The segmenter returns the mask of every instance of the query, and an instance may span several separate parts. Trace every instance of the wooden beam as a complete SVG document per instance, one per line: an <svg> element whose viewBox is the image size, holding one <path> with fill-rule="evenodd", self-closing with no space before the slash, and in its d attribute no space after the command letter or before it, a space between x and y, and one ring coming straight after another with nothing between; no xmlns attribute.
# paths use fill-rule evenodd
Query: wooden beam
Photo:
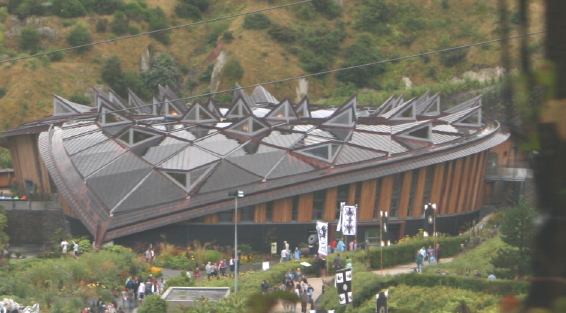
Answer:
<svg viewBox="0 0 566 313"><path fill-rule="evenodd" d="M445 171L445 175L443 177L443 181L444 179L441 195L441 204L439 209L439 213L445 214L449 212L449 202L450 196L451 184L453 180L452 178L454 170L455 161L451 161L448 165Z"/></svg>
<svg viewBox="0 0 566 313"><path fill-rule="evenodd" d="M325 221L330 221L328 222L334 221L336 220L337 200L337 187L333 187L326 190L325 208L324 211L323 217Z"/></svg>
<svg viewBox="0 0 566 313"><path fill-rule="evenodd" d="M300 196L299 200L298 221L299 222L310 222L312 221L312 217L314 200L314 194L312 193L307 193L309 194L304 194ZM290 211L292 205L292 201L290 201L289 210Z"/></svg>
<svg viewBox="0 0 566 313"><path fill-rule="evenodd" d="M412 217L419 217L423 215L424 198L425 185L426 181L427 167L419 168L418 175L418 179L417 186L415 194L414 193L415 198L413 202L413 212ZM432 167L431 168L432 171Z"/></svg>
<svg viewBox="0 0 566 313"><path fill-rule="evenodd" d="M394 175L390 175L382 178L381 185L380 197L379 202L380 208L378 209L386 211L390 213L391 198L392 194L394 179Z"/></svg>
<svg viewBox="0 0 566 313"><path fill-rule="evenodd" d="M293 198L287 198L283 199L275 200L273 206L273 222L282 223L286 223L291 221L292 199ZM299 217L301 213L299 209Z"/></svg>
<svg viewBox="0 0 566 313"><path fill-rule="evenodd" d="M403 178L402 189L400 194L400 198L398 212L398 216L401 217L407 217L408 212L409 198L411 189L412 175L412 171L406 171L401 175L405 176Z"/></svg>
<svg viewBox="0 0 566 313"><path fill-rule="evenodd" d="M464 160L462 159L457 159L454 168L453 180L452 180L450 188L449 197L448 213L453 213L457 211L458 196L461 184Z"/></svg>
<svg viewBox="0 0 566 313"><path fill-rule="evenodd" d="M265 223L266 221L266 203L262 203L255 206L254 215L254 222L257 223Z"/></svg>
<svg viewBox="0 0 566 313"><path fill-rule="evenodd" d="M362 185L361 197L360 201L359 218L360 221L369 221L373 220L374 216L375 197L376 179L371 179L373 180L364 181Z"/></svg>
<svg viewBox="0 0 566 313"><path fill-rule="evenodd" d="M445 169L445 163L442 163L435 166L434 178L432 184L431 197L430 201L432 202L430 203L437 203L439 207L441 204L441 200L444 195L440 193L442 193L443 181L443 177Z"/></svg>
<svg viewBox="0 0 566 313"><path fill-rule="evenodd" d="M458 192L458 196L456 208L457 212L464 212L466 205L465 201L467 190L468 192L468 186L470 182L471 157L466 157L463 164L461 182L460 188Z"/></svg>

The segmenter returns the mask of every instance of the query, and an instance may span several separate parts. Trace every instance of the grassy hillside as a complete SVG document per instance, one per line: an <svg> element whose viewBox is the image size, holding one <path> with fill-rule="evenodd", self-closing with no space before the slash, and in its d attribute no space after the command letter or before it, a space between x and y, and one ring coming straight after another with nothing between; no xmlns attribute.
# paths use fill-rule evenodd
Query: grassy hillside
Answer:
<svg viewBox="0 0 566 313"><path fill-rule="evenodd" d="M180 73L175 78L181 95L196 94L209 91L211 73L219 54L226 56L226 65L217 77L213 90L228 88L237 82L244 85L366 62L376 59L390 58L498 37L496 0L351 0L345 1L317 0L312 3L268 12L261 17L243 17L176 30L157 38L145 36L104 45L98 45L84 52L72 52L0 65L0 130L50 114L52 93L83 100L91 87L110 84L108 79L103 79L102 70L108 59L114 56L119 59L123 72L130 76L124 80L134 89L147 91L152 85L140 71L140 58L148 48L153 56L165 53L171 55ZM145 31L168 25L175 25L292 2L287 0L55 0L46 5L47 0L2 0L0 4L0 60L70 46L68 35L80 25L87 29L92 41ZM403 77L409 78L416 87L446 90L450 81L466 72L496 67L499 63L499 48L496 44L442 56L433 56L379 66L348 75L340 74L308 79L310 97L325 103L336 103L346 96L357 92L367 95L365 101L377 101L387 93L404 89ZM296 97L297 81L269 86L277 97ZM540 1L532 1L533 29L540 29L538 16L542 10ZM477 88L477 84L460 84L455 89ZM539 39L533 40L532 51L540 51ZM516 9L510 8L511 21L517 23ZM39 45L31 44L26 36L39 39ZM39 13L29 8L44 8Z"/></svg>

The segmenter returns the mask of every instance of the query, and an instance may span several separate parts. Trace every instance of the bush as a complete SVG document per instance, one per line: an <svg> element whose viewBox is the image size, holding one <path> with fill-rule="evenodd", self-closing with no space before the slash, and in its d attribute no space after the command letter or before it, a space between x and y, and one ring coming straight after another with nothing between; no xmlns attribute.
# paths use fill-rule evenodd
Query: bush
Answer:
<svg viewBox="0 0 566 313"><path fill-rule="evenodd" d="M359 11L356 21L356 27L361 30L376 33L383 32L387 27L388 22L395 19L395 10L393 9L393 5L388 3L384 0L369 0L365 1L362 7Z"/></svg>
<svg viewBox="0 0 566 313"><path fill-rule="evenodd" d="M123 7L124 4L122 0L93 0L92 7L92 8L96 13L101 14L111 14L115 12L117 10Z"/></svg>
<svg viewBox="0 0 566 313"><path fill-rule="evenodd" d="M19 45L20 49L33 53L37 52L40 48L40 36L36 29L25 27L21 32L19 39Z"/></svg>
<svg viewBox="0 0 566 313"><path fill-rule="evenodd" d="M240 63L238 59L234 58L231 58L226 64L223 69L223 71L224 77L230 81L235 82L239 81L243 76L244 74L244 70Z"/></svg>
<svg viewBox="0 0 566 313"><path fill-rule="evenodd" d="M167 54L161 54L152 60L151 65L149 70L142 74L142 78L146 87L152 90L156 90L158 85L167 85L176 88L179 84L181 80L181 75L177 64L173 57Z"/></svg>
<svg viewBox="0 0 566 313"><path fill-rule="evenodd" d="M424 274L410 273L412 274L399 275L394 279L397 283L415 286L423 286L427 287L444 286L464 289L479 292L484 292L501 295L514 294L525 294L528 290L528 283L521 281L504 280L500 279L493 281L489 281L485 278L472 278L446 275Z"/></svg>
<svg viewBox="0 0 566 313"><path fill-rule="evenodd" d="M202 12L204 12L208 10L209 6L209 0L181 0L186 3L194 6L200 10Z"/></svg>
<svg viewBox="0 0 566 313"><path fill-rule="evenodd" d="M113 14L113 18L111 24L110 23L111 31L114 33L120 35L124 34L128 32L129 22L129 21L126 16L123 12L118 11Z"/></svg>
<svg viewBox="0 0 566 313"><path fill-rule="evenodd" d="M464 49L460 49L446 52L440 53L439 58L440 56L440 61L444 66L448 67L452 67L456 65L465 61L467 57L468 49L466 48Z"/></svg>
<svg viewBox="0 0 566 313"><path fill-rule="evenodd" d="M360 36L356 42L345 51L345 63L341 66L346 67L378 61L381 57L377 50L373 46L370 36ZM385 72L385 64L375 64L377 65L368 66L355 69L354 70L344 71L337 73L337 79L347 83L352 83L359 87L366 87L381 74Z"/></svg>
<svg viewBox="0 0 566 313"><path fill-rule="evenodd" d="M97 33L102 33L107 31L108 25L108 20L104 18L97 20L95 28Z"/></svg>
<svg viewBox="0 0 566 313"><path fill-rule="evenodd" d="M191 287L195 285L193 280L189 279L187 275L187 272L183 271L177 276L170 278L166 281L166 288L173 287L173 286L180 287Z"/></svg>
<svg viewBox="0 0 566 313"><path fill-rule="evenodd" d="M202 14L200 10L196 7L194 5L183 2L177 4L175 8L175 12L178 17L185 18L189 18L197 20L199 20L202 18Z"/></svg>
<svg viewBox="0 0 566 313"><path fill-rule="evenodd" d="M337 4L335 0L313 0L312 3L313 6L317 11L331 19L338 17L341 13L341 7Z"/></svg>
<svg viewBox="0 0 566 313"><path fill-rule="evenodd" d="M266 15L259 13L255 14L245 16L243 26L246 29L264 29L268 28L271 24L271 21Z"/></svg>
<svg viewBox="0 0 566 313"><path fill-rule="evenodd" d="M4 95L5 97L6 92L5 88L1 87L0 88L0 97L1 99ZM2 151L1 147L0 149L0 153Z"/></svg>
<svg viewBox="0 0 566 313"><path fill-rule="evenodd" d="M328 69L333 64L335 56L337 55L340 50L340 45L346 35L343 28L339 25L336 30L330 31L324 28L319 28L308 30L302 34L301 43L303 48L299 52L299 59L301 63L301 67L306 71L310 73L318 72Z"/></svg>
<svg viewBox="0 0 566 313"><path fill-rule="evenodd" d="M275 24L274 24L269 28L268 33L271 38L277 41L284 43L290 43L294 42L297 38L296 32L292 29L291 28Z"/></svg>
<svg viewBox="0 0 566 313"><path fill-rule="evenodd" d="M165 300L163 299L158 295L150 295L144 299L143 303L137 312L142 313L160 313L167 312L167 304Z"/></svg>
<svg viewBox="0 0 566 313"><path fill-rule="evenodd" d="M65 54L63 51L59 51L55 50L56 51L49 52L48 57L50 61L55 62L60 61L64 58Z"/></svg>
<svg viewBox="0 0 566 313"><path fill-rule="evenodd" d="M86 10L82 4L79 0L54 0L52 3L52 11L55 15L66 18L70 18L82 16L86 15Z"/></svg>
<svg viewBox="0 0 566 313"><path fill-rule="evenodd" d="M125 14L128 19L131 19L137 21L142 21L146 19L147 15L147 5L143 2L131 2L129 3L128 3L123 7L121 11Z"/></svg>
<svg viewBox="0 0 566 313"><path fill-rule="evenodd" d="M232 32L231 31L227 31L223 33L223 37L222 37L224 42L229 43L233 41L234 37Z"/></svg>
<svg viewBox="0 0 566 313"><path fill-rule="evenodd" d="M8 3L8 13L14 14L18 16L18 18L23 19L29 16L34 15L47 15L48 11L47 7L43 5L44 1L40 0L10 0Z"/></svg>
<svg viewBox="0 0 566 313"><path fill-rule="evenodd" d="M162 9L158 7L154 9L148 10L148 19L149 27L150 31L161 29L169 26L166 16ZM153 33L150 35L157 40L164 44L169 44L170 40L169 31L162 31L160 32Z"/></svg>
<svg viewBox="0 0 566 313"><path fill-rule="evenodd" d="M73 28L67 37L67 42L72 46L78 46L88 44L92 42L91 36L89 31L85 26L79 25ZM84 46L76 49L80 54L87 51L92 47L88 46Z"/></svg>
<svg viewBox="0 0 566 313"><path fill-rule="evenodd" d="M89 105L91 102L91 101L90 97L83 94L73 94L69 99L70 101L81 104L85 105Z"/></svg>

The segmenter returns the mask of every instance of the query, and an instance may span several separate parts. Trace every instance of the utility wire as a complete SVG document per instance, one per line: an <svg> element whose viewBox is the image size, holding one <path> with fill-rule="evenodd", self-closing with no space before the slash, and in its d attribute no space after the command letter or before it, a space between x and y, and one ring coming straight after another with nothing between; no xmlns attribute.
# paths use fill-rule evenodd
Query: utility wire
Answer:
<svg viewBox="0 0 566 313"><path fill-rule="evenodd" d="M231 19L243 16L251 15L294 6L312 2L314 0L303 0L297 2L276 6L266 8L257 10L218 17L212 19L177 25L145 32L141 32L136 34L120 36L115 38L102 40L80 45L43 52L36 53L28 56L24 56L0 60L0 64L19 61L27 59L35 58L61 52L64 52L77 49L115 42L154 34L174 30L196 26L219 21Z"/></svg>
<svg viewBox="0 0 566 313"><path fill-rule="evenodd" d="M533 32L522 35L517 35L504 38L498 38L490 40L451 47L436 50L432 50L415 54L382 60L345 67L337 68L324 71L279 79L262 82L223 90L214 92L210 92L191 96L172 99L166 99L170 102L182 100L187 100L221 94L250 88L260 86L277 84L304 78L320 76L326 74L333 73L382 64L403 61L429 55L440 54L489 44L501 41L507 39L514 39L542 34L546 33L543 30L538 32ZM109 113L116 112L129 111L136 108L149 107L158 104L164 104L166 101L157 102L143 106L140 106L132 108L115 110L109 110Z"/></svg>

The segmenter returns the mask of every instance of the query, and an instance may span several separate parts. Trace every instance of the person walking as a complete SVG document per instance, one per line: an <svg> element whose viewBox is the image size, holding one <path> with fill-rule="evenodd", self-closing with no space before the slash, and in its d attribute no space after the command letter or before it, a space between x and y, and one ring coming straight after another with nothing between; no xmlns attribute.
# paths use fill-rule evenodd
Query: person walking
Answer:
<svg viewBox="0 0 566 313"><path fill-rule="evenodd" d="M435 257L437 264L440 264L440 256L441 254L440 243L437 243L434 250Z"/></svg>
<svg viewBox="0 0 566 313"><path fill-rule="evenodd" d="M424 257L420 250L418 250L416 254L416 272L418 273L422 273L423 269L424 259Z"/></svg>

